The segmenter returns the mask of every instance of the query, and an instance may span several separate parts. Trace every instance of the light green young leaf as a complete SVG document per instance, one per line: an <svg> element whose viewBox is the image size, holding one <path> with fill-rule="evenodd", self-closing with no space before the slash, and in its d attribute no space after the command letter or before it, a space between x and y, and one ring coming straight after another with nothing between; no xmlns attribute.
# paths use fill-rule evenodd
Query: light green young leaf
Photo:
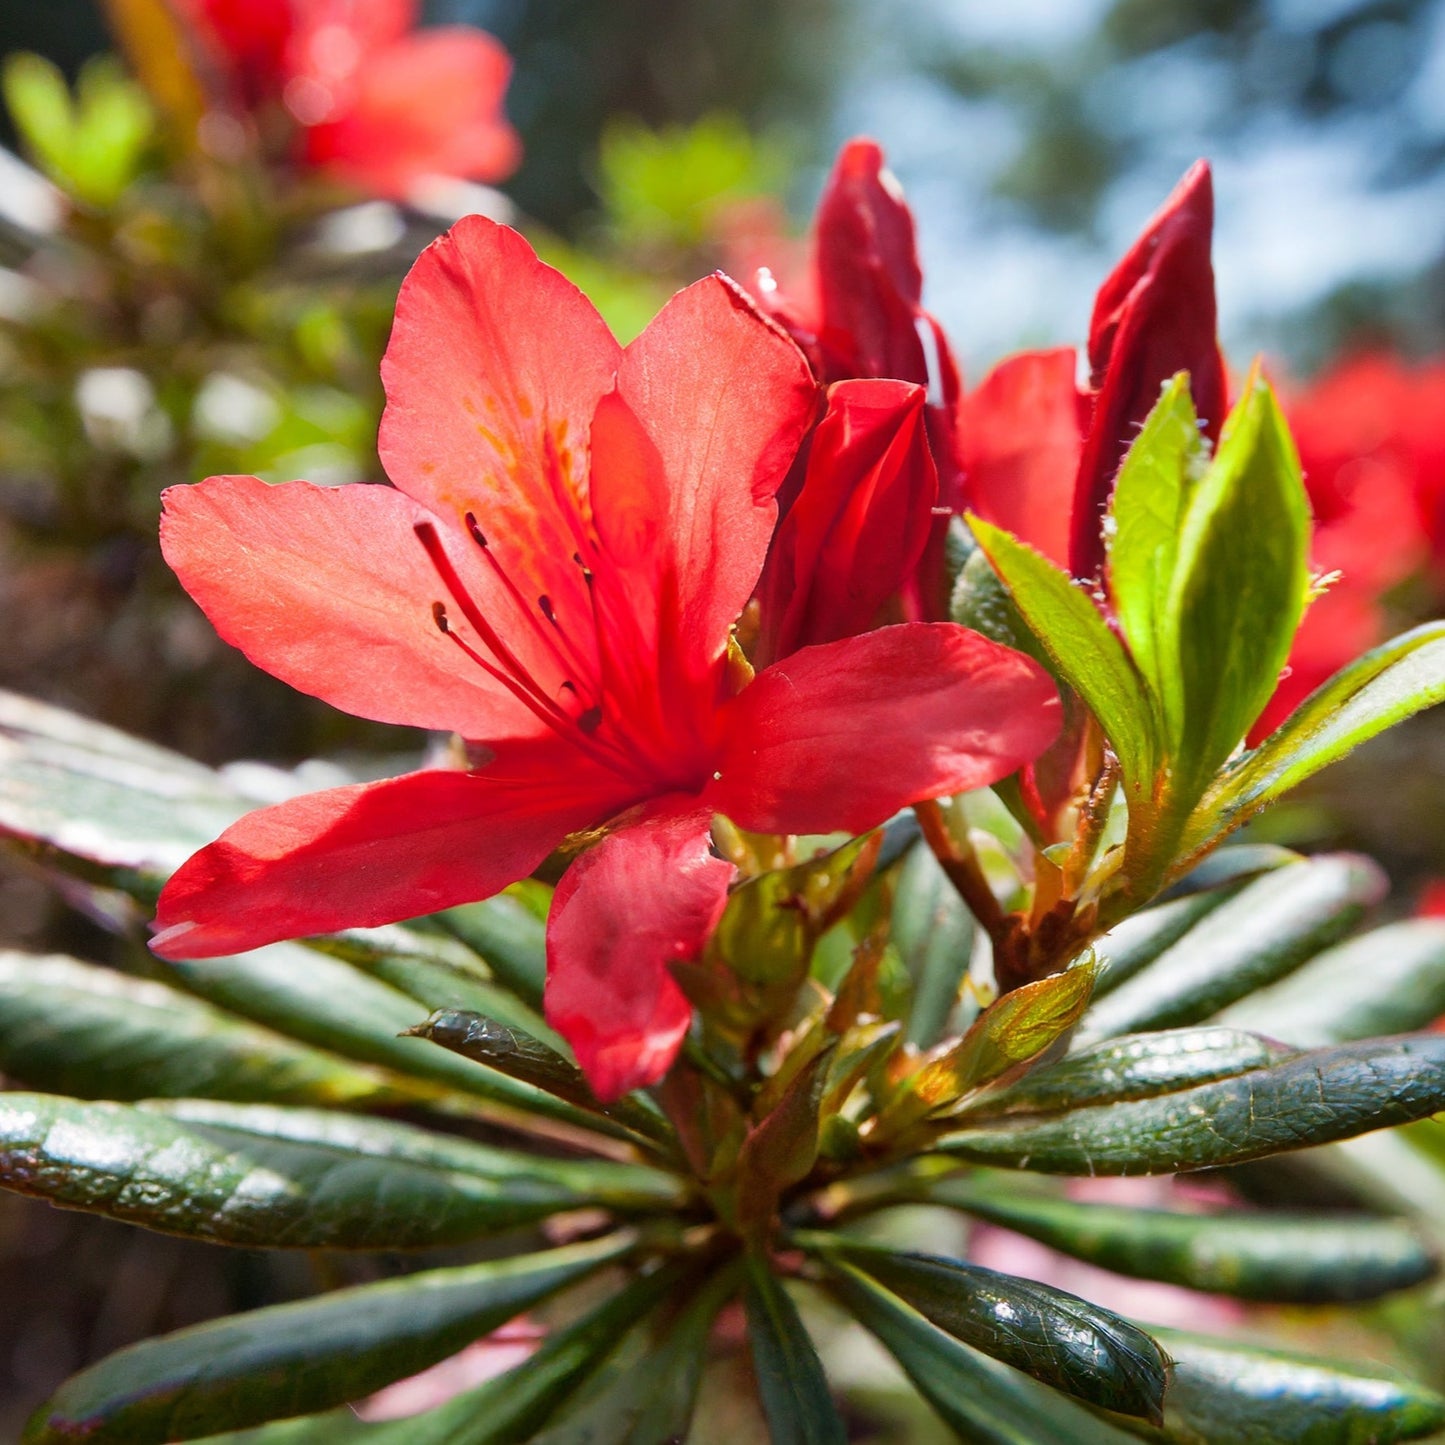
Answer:
<svg viewBox="0 0 1445 1445"><path fill-rule="evenodd" d="M1179 736L1183 684L1168 625L1170 595L1178 564L1182 525L1209 451L1200 434L1185 372L1171 379L1127 453L1117 479L1111 503L1113 533L1107 536L1109 591L1132 656L1160 703L1168 736Z"/></svg>
<svg viewBox="0 0 1445 1445"><path fill-rule="evenodd" d="M1225 425L1215 460L1189 500L1161 638L1161 650L1179 671L1178 703L1167 715L1175 737L1172 787L1188 807L1236 748L1273 693L1303 613L1309 582L1307 558L1310 518L1298 458L1285 421L1267 385L1253 378Z"/></svg>
<svg viewBox="0 0 1445 1445"><path fill-rule="evenodd" d="M1091 709L1118 757L1127 784L1136 790L1150 787L1159 753L1155 705L1137 668L1090 596L1047 559L1005 531L971 515L968 522L989 562L1003 581L1020 613L1053 660L1055 670Z"/></svg>
<svg viewBox="0 0 1445 1445"><path fill-rule="evenodd" d="M1319 771L1393 725L1445 699L1445 622L1430 622L1413 629L1365 654L1309 696L1277 729L1215 782L1195 809L1184 838L1183 855L1190 858L1208 850L1221 837Z"/></svg>

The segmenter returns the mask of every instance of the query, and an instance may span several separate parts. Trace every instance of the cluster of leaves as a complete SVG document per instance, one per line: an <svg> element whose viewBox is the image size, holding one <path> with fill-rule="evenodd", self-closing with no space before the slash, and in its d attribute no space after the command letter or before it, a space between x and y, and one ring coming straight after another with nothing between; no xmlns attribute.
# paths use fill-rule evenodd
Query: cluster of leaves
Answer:
<svg viewBox="0 0 1445 1445"><path fill-rule="evenodd" d="M1084 591L1001 531L984 526L957 588L960 612L1046 657L1094 729L1106 779L1069 849L1040 849L1008 811L1009 789L919 811L936 856L907 817L861 839L795 845L739 836L753 860L702 958L677 970L699 1018L681 1060L659 1087L600 1104L540 1012L545 884L427 918L195 963L160 963L144 950L145 922L159 885L184 855L286 777L217 773L44 706L8 697L0 713L0 829L118 942L115 967L11 955L0 962L0 1069L33 1091L0 1096L0 1184L62 1205L217 1243L295 1249L471 1252L389 1280L182 1331L127 1350L77 1375L33 1418L28 1441L671 1440L685 1435L720 1314L740 1300L762 1409L774 1440L843 1440L847 1429L801 1314L821 1291L877 1337L941 1418L970 1440L1403 1441L1445 1429L1445 1399L1393 1375L1140 1325L1051 1285L900 1245L894 1210L925 1204L1022 1235L1106 1269L1244 1300L1309 1305L1370 1300L1421 1284L1437 1272L1438 1223L1411 1215L1396 1178L1435 1172L1445 1099L1445 1035L1420 1032L1445 1006L1445 924L1428 920L1357 931L1386 885L1368 860L1217 843L1281 791L1445 691L1438 628L1423 628L1360 660L1255 751L1234 755L1288 647L1306 592L1298 469L1267 390L1250 386L1212 459L1203 454L1183 382L1174 383L1129 455L1112 508L1109 584L1122 641ZM1301 1149L1307 1185L1354 1199L1352 1210L1149 1211L1077 1200L1058 1179L1232 1168ZM553 1327L523 1364L403 1423L365 1423L343 1407L536 1309ZM967 859L1003 910L1002 869L1033 870L1027 980L990 1002L969 912L952 883ZM1395 1124L1414 1171L1317 1148ZM1068 906L1073 929L1041 928L1038 899Z"/></svg>

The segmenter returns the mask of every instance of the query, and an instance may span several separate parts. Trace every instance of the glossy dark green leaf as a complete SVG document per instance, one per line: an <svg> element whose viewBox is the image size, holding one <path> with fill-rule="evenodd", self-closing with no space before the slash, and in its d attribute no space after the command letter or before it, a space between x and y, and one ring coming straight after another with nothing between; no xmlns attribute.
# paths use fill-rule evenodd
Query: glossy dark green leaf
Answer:
<svg viewBox="0 0 1445 1445"><path fill-rule="evenodd" d="M1186 854L1202 853L1212 842L1360 744L1445 697L1445 622L1431 622L1415 628L1365 654L1309 696L1279 728L1223 775L1205 795L1191 819L1183 844Z"/></svg>
<svg viewBox="0 0 1445 1445"><path fill-rule="evenodd" d="M954 1338L860 1270L840 1260L830 1262L828 1286L846 1308L885 1345L932 1407L969 1445L1041 1445L1046 1442L1067 1442L1071 1445L1129 1445L1135 1437L1102 1420L1071 1399Z"/></svg>
<svg viewBox="0 0 1445 1445"><path fill-rule="evenodd" d="M772 1445L843 1445L848 1435L834 1403L818 1355L793 1302L762 1256L752 1255L747 1259L744 1295L750 1345L759 1394L768 1423Z"/></svg>
<svg viewBox="0 0 1445 1445"><path fill-rule="evenodd" d="M449 1171L456 1170L493 1180L534 1179L575 1196L580 1201L622 1210L677 1209L687 1200L686 1188L676 1175L643 1165L597 1159L555 1158L533 1151L506 1149L396 1121L328 1110L233 1104L205 1099L147 1100L140 1108L229 1136L252 1136L345 1151L380 1160L399 1160Z"/></svg>
<svg viewBox="0 0 1445 1445"><path fill-rule="evenodd" d="M1303 611L1308 584L1309 507L1293 442L1269 387L1252 375L1225 424L1213 463L1192 493L1185 510L1161 641L1161 653L1172 653L1179 683L1164 694L1166 727L1174 756L1170 782L1192 803L1237 746L1274 691Z"/></svg>
<svg viewBox="0 0 1445 1445"><path fill-rule="evenodd" d="M478 952L497 979L535 1009L542 1006L545 977L545 923L517 897L508 894L447 910L436 916L436 921Z"/></svg>
<svg viewBox="0 0 1445 1445"><path fill-rule="evenodd" d="M440 932L407 925L392 925L384 927L352 930L307 941L311 947L343 959L424 1005L427 1010L455 1009L481 1013L527 1032L555 1048L561 1042L537 1012L492 980L481 959L465 944Z"/></svg>
<svg viewBox="0 0 1445 1445"><path fill-rule="evenodd" d="M1445 1427L1445 1398L1392 1373L1247 1347L1216 1339L1163 1329L1157 1337L1176 1362L1165 1417L1170 1439L1193 1445L1387 1445L1431 1435Z"/></svg>
<svg viewBox="0 0 1445 1445"><path fill-rule="evenodd" d="M959 1114L970 1119L1050 1112L1087 1105L1140 1099L1240 1074L1274 1063L1297 1051L1257 1036L1224 1027L1210 1026L1112 1038L1074 1052L1064 1059L1032 1071L1016 1083L971 1100Z"/></svg>
<svg viewBox="0 0 1445 1445"><path fill-rule="evenodd" d="M165 963L165 974L184 988L231 1011L293 1037L356 1060L381 1065L430 1086L430 1092L452 1091L601 1132L618 1133L617 1125L552 1097L546 1092L438 1048L426 1040L400 1036L426 1016L418 1001L336 959L300 944L280 942L239 956Z"/></svg>
<svg viewBox="0 0 1445 1445"><path fill-rule="evenodd" d="M913 989L906 1034L907 1041L924 1048L932 1047L943 1035L958 999L970 962L975 933L974 920L930 849L918 846L910 851L899 872L894 895L891 938L912 980Z"/></svg>
<svg viewBox="0 0 1445 1445"><path fill-rule="evenodd" d="M631 1326L685 1282L681 1269L669 1266L633 1280L599 1306L571 1324L550 1334L533 1354L513 1368L421 1415L384 1422L365 1423L344 1409L225 1434L205 1436L201 1445L519 1445L533 1436L611 1354Z"/></svg>
<svg viewBox="0 0 1445 1445"><path fill-rule="evenodd" d="M1101 965L1094 992L1096 1001L1112 992L1179 940L1203 917L1224 901L1225 895L1206 892L1157 905L1133 914L1095 941L1093 947Z"/></svg>
<svg viewBox="0 0 1445 1445"><path fill-rule="evenodd" d="M634 1094L605 1107L597 1100L575 1062L519 1028L470 1012L443 1010L405 1032L410 1036L420 1037L587 1110L607 1117L653 1140L669 1141L673 1132L662 1113L647 1097Z"/></svg>
<svg viewBox="0 0 1445 1445"><path fill-rule="evenodd" d="M0 1073L34 1088L89 1097L127 1099L200 1095L224 1099L356 1106L396 1102L406 1096L388 1088L383 1075L238 1019L174 989L65 957L0 951Z"/></svg>
<svg viewBox="0 0 1445 1445"><path fill-rule="evenodd" d="M163 878L254 804L222 776L186 758L70 712L10 693L0 693L0 832L46 843L61 853L103 865L136 870Z"/></svg>
<svg viewBox="0 0 1445 1445"><path fill-rule="evenodd" d="M564 1414L535 1437L534 1445L674 1445L687 1437L715 1315L738 1284L734 1270L725 1270L674 1308L659 1310L629 1359L614 1363L581 1392Z"/></svg>
<svg viewBox="0 0 1445 1445"><path fill-rule="evenodd" d="M601 1241L497 1262L435 1271L336 1292L297 1303L265 1308L187 1329L124 1349L71 1378L33 1418L25 1435L26 1445L58 1445L81 1438L95 1445L159 1445L324 1409L363 1396L433 1364L553 1293L626 1252L632 1242L624 1235Z"/></svg>
<svg viewBox="0 0 1445 1445"><path fill-rule="evenodd" d="M152 1229L233 1245L292 1248L401 1249L455 1244L594 1202L587 1193L568 1188L540 1167L535 1172L466 1170L326 1143L303 1142L231 1129L117 1103L78 1101L42 1094L0 1093L0 1187Z"/></svg>
<svg viewBox="0 0 1445 1445"><path fill-rule="evenodd" d="M1423 1028L1445 1014L1445 920L1426 918L1398 922L1369 932L1321 953L1283 981L1240 1000L1220 1015L1220 1022L1277 1036L1301 1047L1320 1046Z"/></svg>
<svg viewBox="0 0 1445 1445"><path fill-rule="evenodd" d="M1356 926L1367 908L1383 898L1388 883L1378 865L1356 854L1324 855L1274 870L1251 882L1200 921L1174 945L1096 1004L1081 1023L1077 1037L1081 1043L1122 1033L1187 1025L1210 1017L1226 1006L1287 974Z"/></svg>
<svg viewBox="0 0 1445 1445"><path fill-rule="evenodd" d="M940 1182L918 1196L930 1202L948 1204L1113 1272L1241 1298L1282 1303L1325 1303L1371 1299L1421 1282L1435 1275L1439 1263L1417 1229L1403 1221L1352 1215L1329 1216L1281 1211L1189 1214L1081 1202L964 1177Z"/></svg>
<svg viewBox="0 0 1445 1445"><path fill-rule="evenodd" d="M1113 526L1106 531L1109 593L1134 661L1161 702L1172 734L1177 733L1183 690L1177 646L1170 619L1170 606L1179 558L1183 526L1193 494L1207 464L1209 449L1200 432L1185 373L1171 379L1131 444L1116 479L1110 505Z"/></svg>
<svg viewBox="0 0 1445 1445"><path fill-rule="evenodd" d="M804 1247L815 1246L826 1260L843 1260L862 1270L944 1332L1054 1388L1099 1407L1159 1423L1162 1418L1167 1364L1156 1344L1138 1327L1072 1294L1030 1280L936 1256L894 1251L833 1236L809 1235L798 1240Z"/></svg>
<svg viewBox="0 0 1445 1445"><path fill-rule="evenodd" d="M1094 600L1051 562L1004 531L970 515L969 526L1032 631L1047 650L1057 672L1090 708L1117 754L1126 780L1142 788L1152 777L1157 749L1155 706L1123 645L1109 628Z"/></svg>
<svg viewBox="0 0 1445 1445"><path fill-rule="evenodd" d="M1424 1034L1369 1041L1295 1054L1267 1067L1147 1098L1022 1116L1003 1116L948 1135L936 1147L976 1162L1048 1173L1121 1175L1163 1173L1227 1165L1342 1139L1425 1117L1445 1108L1445 1035Z"/></svg>

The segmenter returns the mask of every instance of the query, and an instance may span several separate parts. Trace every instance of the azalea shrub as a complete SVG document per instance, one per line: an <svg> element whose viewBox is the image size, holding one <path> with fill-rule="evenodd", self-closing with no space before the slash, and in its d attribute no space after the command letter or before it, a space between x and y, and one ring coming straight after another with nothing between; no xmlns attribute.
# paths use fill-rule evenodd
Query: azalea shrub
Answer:
<svg viewBox="0 0 1445 1445"><path fill-rule="evenodd" d="M1309 619L1336 597L1329 513L1307 486L1284 406L1259 368L1231 374L1216 341L1210 169L1194 167L1098 291L1082 386L1071 351L1024 353L969 388L923 295L911 216L876 144L855 140L838 158L806 257L685 286L623 347L586 296L505 225L468 215L423 252L401 287L383 366L382 485L320 486L227 474L165 492L163 555L220 636L263 670L351 715L427 731L429 750L385 776L206 767L51 707L0 697L0 826L16 854L115 939L114 963L0 954L0 1185L56 1204L226 1246L386 1255L393 1275L146 1340L76 1374L31 1419L27 1442L677 1441L717 1373L746 1356L757 1428L779 1443L861 1435L868 1415L834 1356L840 1318L873 1338L947 1427L970 1441L1394 1442L1445 1430L1445 1397L1405 1373L1131 1319L1130 1306L971 1257L999 1230L1108 1271L1195 1292L1197 1310L1364 1305L1428 1286L1438 1268L1445 1090L1445 922L1372 922L1387 883L1364 856L1299 854L1249 835L1259 813L1358 745L1445 696L1445 625L1428 623L1364 651L1299 693ZM403 1419L384 1420L384 1392L526 1317L522 1358ZM1094 1197L1076 1181L1206 1171L1215 1192ZM306 47L287 38L248 84L261 96Z"/></svg>

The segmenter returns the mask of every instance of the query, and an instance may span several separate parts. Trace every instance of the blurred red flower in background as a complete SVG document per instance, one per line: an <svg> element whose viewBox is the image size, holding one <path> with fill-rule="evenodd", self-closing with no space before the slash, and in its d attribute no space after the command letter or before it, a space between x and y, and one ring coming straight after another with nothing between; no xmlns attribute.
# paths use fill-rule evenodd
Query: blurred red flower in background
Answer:
<svg viewBox="0 0 1445 1445"><path fill-rule="evenodd" d="M279 107L295 127L294 158L375 195L401 199L421 179L435 175L496 182L513 172L520 159L520 142L501 111L512 63L497 40L472 26L443 26L415 32L416 0L175 0L198 31L231 107L250 112Z"/></svg>
<svg viewBox="0 0 1445 1445"><path fill-rule="evenodd" d="M508 229L469 217L424 253L403 286L382 373L387 393L380 452L395 486L323 488L230 476L166 492L164 554L222 635L280 678L361 716L460 733L469 743L469 763L310 795L250 814L182 866L161 894L154 947L168 957L209 957L291 937L402 919L488 895L529 874L559 846L585 847L558 883L548 923L547 1018L571 1044L596 1093L606 1099L661 1077L679 1049L691 1014L668 964L697 954L721 913L734 869L709 851L713 813L760 833L864 832L909 803L995 782L1038 754L1058 730L1054 685L1031 661L954 624L908 623L793 652L750 680L729 639L754 588L776 523L775 492L814 413L816 389L800 352L724 279L710 278L681 291L632 345L620 349L591 303ZM848 549L817 562L825 591L830 567L852 565ZM904 388L904 413L917 417L917 388Z"/></svg>

